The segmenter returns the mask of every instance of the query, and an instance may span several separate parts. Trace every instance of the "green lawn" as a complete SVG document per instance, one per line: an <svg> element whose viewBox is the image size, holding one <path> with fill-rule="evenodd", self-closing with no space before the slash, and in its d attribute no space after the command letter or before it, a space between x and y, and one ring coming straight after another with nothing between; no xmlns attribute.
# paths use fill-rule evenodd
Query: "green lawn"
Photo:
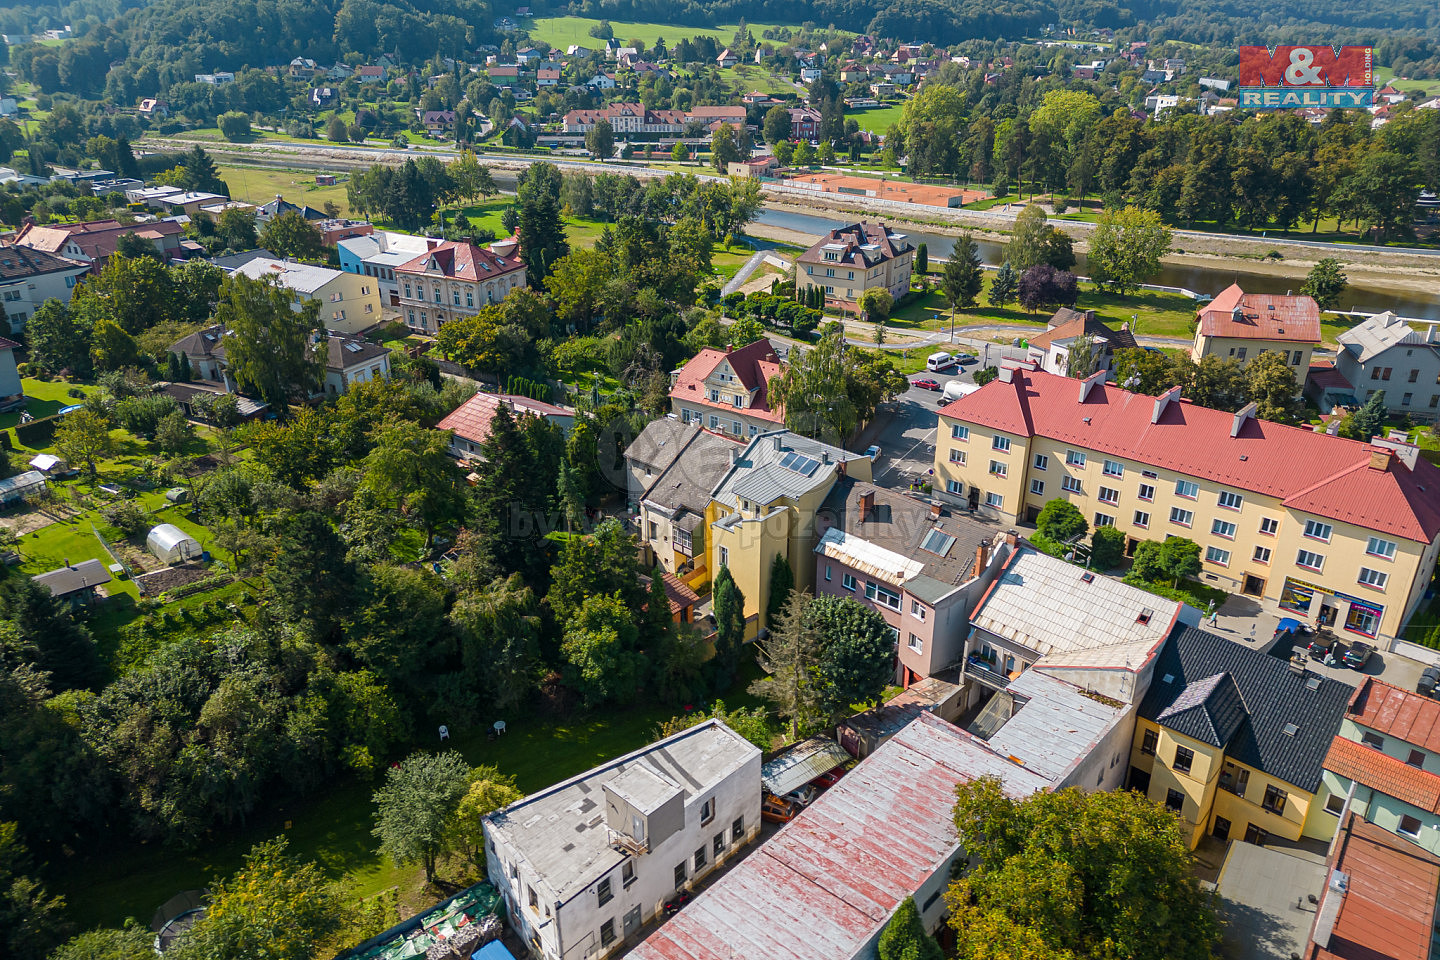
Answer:
<svg viewBox="0 0 1440 960"><path fill-rule="evenodd" d="M1389 83L1397 89L1405 91L1413 97L1421 96L1425 98L1435 97L1440 94L1440 80L1434 79L1417 79L1395 80L1393 68L1376 66L1373 69L1374 84L1377 90Z"/></svg>
<svg viewBox="0 0 1440 960"><path fill-rule="evenodd" d="M708 36L727 43L734 38L738 24L723 25L712 28L610 20L615 39L626 45L632 40L641 40L648 47L653 47L657 39L663 38L668 46L673 46L679 39ZM563 51L570 45L577 45L593 50L602 48L605 42L590 35L589 30L601 22L596 19L569 16L565 17L535 19L527 28L532 40L543 41ZM750 32L758 41L763 31L775 25L749 23Z"/></svg>
<svg viewBox="0 0 1440 960"><path fill-rule="evenodd" d="M847 118L853 118L857 121L861 128L875 134L884 134L895 124L899 121L904 108L904 104L889 104L876 108L852 111L847 111Z"/></svg>
<svg viewBox="0 0 1440 960"><path fill-rule="evenodd" d="M365 897L398 884L402 891L402 909L432 903L439 895L422 891L417 869L395 866L375 853L372 795L377 782L352 780L337 783L324 796L296 802L269 805L246 826L221 831L203 841L198 851L186 852L135 844L55 864L53 891L65 893L72 918L83 927L120 924L128 917L144 919L176 892L204 886L217 875L232 872L253 844L282 833L289 839L291 854L319 861L330 876L348 880L354 892ZM508 733L491 743L480 728L451 740L471 765L493 764L516 777L522 791L532 793L655 740L656 726L681 710L652 704L604 715L570 720L507 717ZM725 700L730 708L756 705L743 690L759 674L752 664ZM417 738L421 748L438 746L430 730Z"/></svg>
<svg viewBox="0 0 1440 960"><path fill-rule="evenodd" d="M335 174L338 181L336 186L319 187L315 183L316 172L297 169L268 169L218 161L217 166L221 179L229 186L232 198L260 205L270 201L278 194L295 203L303 203L316 208L323 208L325 201L333 201L339 208L342 216L350 216L350 211L345 184L348 176L342 173Z"/></svg>
<svg viewBox="0 0 1440 960"><path fill-rule="evenodd" d="M1114 327L1130 322L1140 335L1191 337L1190 323L1194 315L1194 302L1184 295L1154 291L1140 291L1127 297L1097 290L1089 283L1081 283L1077 309L1095 309L1097 317ZM926 330L947 329L950 324L950 313L939 293L933 291L922 298L896 311L890 322L891 327L900 330ZM1045 312L1029 315L1015 304L1005 308L990 307L986 301L993 274L987 272L979 305L975 309L958 311L955 321L957 326L990 323L1032 324L1043 328L1051 313Z"/></svg>
<svg viewBox="0 0 1440 960"><path fill-rule="evenodd" d="M37 419L52 415L65 406L82 402L81 400L70 396L68 391L76 387L87 394L99 390L98 386L68 383L61 381L44 381L32 378L23 378L22 383L23 391L29 399L25 411ZM20 421L21 410L0 415L0 431L14 426Z"/></svg>

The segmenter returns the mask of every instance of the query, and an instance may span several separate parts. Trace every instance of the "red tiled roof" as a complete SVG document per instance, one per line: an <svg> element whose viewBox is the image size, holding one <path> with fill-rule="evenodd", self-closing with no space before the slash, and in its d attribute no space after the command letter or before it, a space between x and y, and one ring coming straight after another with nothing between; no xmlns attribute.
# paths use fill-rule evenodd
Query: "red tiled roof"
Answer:
<svg viewBox="0 0 1440 960"><path fill-rule="evenodd" d="M138 225L123 225L113 220L40 226L28 224L19 231L13 240L15 244L51 253L59 253L68 241L73 241L85 255L96 261L101 261L113 255L120 237L124 234L146 232L156 236L177 236L183 233L184 227L177 222L164 220Z"/></svg>
<svg viewBox="0 0 1440 960"><path fill-rule="evenodd" d="M1324 947L1311 941L1306 950L1307 960L1428 960L1440 878L1440 859L1416 845L1352 814L1343 826L1327 867L1346 874L1349 882L1343 892L1326 887L1322 897L1344 896L1331 933Z"/></svg>
<svg viewBox="0 0 1440 960"><path fill-rule="evenodd" d="M747 416L783 423L783 412L771 409L768 403L768 381L780 374L781 368L773 346L766 337L729 352L710 348L704 349L682 367L670 392L671 398L701 404L734 412L738 410ZM752 394L751 406L736 409L732 404L709 401L705 385L707 380L723 362L728 360L739 382Z"/></svg>
<svg viewBox="0 0 1440 960"><path fill-rule="evenodd" d="M1427 697L1389 684L1372 677L1365 680L1352 697L1346 716L1356 723L1435 752L1440 752L1440 703Z"/></svg>
<svg viewBox="0 0 1440 960"><path fill-rule="evenodd" d="M1323 361L1310 364L1307 373L1307 380L1323 390L1342 390L1349 391L1354 389L1346 377L1334 365L1332 361Z"/></svg>
<svg viewBox="0 0 1440 960"><path fill-rule="evenodd" d="M430 275L438 272L448 278L470 281L481 281L523 268L523 262L518 256L502 257L473 243L460 241L443 243L395 268L397 272L420 275ZM433 257L436 265L435 269L431 269L430 262Z"/></svg>
<svg viewBox="0 0 1440 960"><path fill-rule="evenodd" d="M1440 532L1440 468L1420 457L1412 470L1393 455L1384 470L1371 468L1371 445L1251 417L1232 438L1233 414L1182 401L1168 404L1157 423L1151 422L1157 398L1107 385L1095 385L1084 402L1079 402L1080 381L1043 372L1015 369L1008 384L1002 377L940 409L941 416L1022 436L1041 436L1277 498L1292 508L1419 542L1431 542Z"/></svg>
<svg viewBox="0 0 1440 960"><path fill-rule="evenodd" d="M488 438L492 421L502 404L509 408L513 417L518 418L527 413L543 417L562 416L573 416L573 412L564 408L516 395L478 393L440 421L436 428L440 430L453 430L457 436L476 444L484 443Z"/></svg>
<svg viewBox="0 0 1440 960"><path fill-rule="evenodd" d="M1332 743L1323 765L1328 770L1430 813L1440 813L1440 776L1427 772L1358 742L1337 735Z"/></svg>
<svg viewBox="0 0 1440 960"><path fill-rule="evenodd" d="M1199 311L1199 333L1209 337L1218 337L1301 342L1319 342L1321 338L1318 304L1308 296L1245 294L1237 284L1232 284ZM1238 309L1241 320L1234 317Z"/></svg>

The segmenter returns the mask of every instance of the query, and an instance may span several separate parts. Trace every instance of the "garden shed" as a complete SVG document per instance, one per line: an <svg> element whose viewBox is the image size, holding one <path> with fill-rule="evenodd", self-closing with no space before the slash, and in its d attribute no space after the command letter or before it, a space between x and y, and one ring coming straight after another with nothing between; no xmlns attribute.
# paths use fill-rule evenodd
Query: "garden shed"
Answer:
<svg viewBox="0 0 1440 960"><path fill-rule="evenodd" d="M46 485L44 475L37 471L31 470L0 481L0 504L5 504L20 500L37 493L44 489Z"/></svg>
<svg viewBox="0 0 1440 960"><path fill-rule="evenodd" d="M168 523L158 525L151 530L147 538L147 549L158 559L165 563L174 564L197 558L202 554L202 547L196 539L177 526Z"/></svg>

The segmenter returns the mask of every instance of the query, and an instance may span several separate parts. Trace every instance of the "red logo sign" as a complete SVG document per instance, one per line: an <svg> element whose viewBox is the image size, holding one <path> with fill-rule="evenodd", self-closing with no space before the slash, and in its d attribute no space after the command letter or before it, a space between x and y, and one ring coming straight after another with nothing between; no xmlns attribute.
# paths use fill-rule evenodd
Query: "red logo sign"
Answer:
<svg viewBox="0 0 1440 960"><path fill-rule="evenodd" d="M1373 61L1372 48L1367 46L1280 46L1269 48L1262 46L1239 46L1239 87L1289 87L1296 88L1373 87Z"/></svg>

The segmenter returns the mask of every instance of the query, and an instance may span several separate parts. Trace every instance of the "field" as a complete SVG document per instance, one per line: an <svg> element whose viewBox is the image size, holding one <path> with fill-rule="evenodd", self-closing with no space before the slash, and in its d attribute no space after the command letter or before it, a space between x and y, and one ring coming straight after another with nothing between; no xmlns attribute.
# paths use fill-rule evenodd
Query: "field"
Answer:
<svg viewBox="0 0 1440 960"><path fill-rule="evenodd" d="M648 47L653 47L657 39L663 38L668 46L683 38L708 36L727 43L734 37L738 24L731 24L710 28L697 26L621 21L611 20L615 39L626 45L632 40L641 40ZM528 28L531 39L543 41L562 50L573 44L592 49L599 49L605 42L590 35L589 30L599 24L601 20L579 17L537 18ZM759 40L763 31L776 25L748 23L752 36Z"/></svg>
<svg viewBox="0 0 1440 960"><path fill-rule="evenodd" d="M895 124L899 122L904 104L888 104L881 107L847 112L847 119L853 117L859 124L861 129L877 134L883 135Z"/></svg>
<svg viewBox="0 0 1440 960"><path fill-rule="evenodd" d="M1426 99L1440 95L1440 80L1434 79L1414 79L1394 80L1394 72L1391 68L1375 66L1373 70L1374 86L1378 89L1390 83L1398 89L1407 92L1413 97L1420 95Z"/></svg>
<svg viewBox="0 0 1440 960"><path fill-rule="evenodd" d="M258 204L266 203L278 195L284 195L290 202L303 203L321 209L326 201L332 201L339 207L342 215L350 215L343 174L336 174L340 181L335 187L317 187L314 181L315 171L279 170L223 163L216 163L220 176L229 186L232 198Z"/></svg>

